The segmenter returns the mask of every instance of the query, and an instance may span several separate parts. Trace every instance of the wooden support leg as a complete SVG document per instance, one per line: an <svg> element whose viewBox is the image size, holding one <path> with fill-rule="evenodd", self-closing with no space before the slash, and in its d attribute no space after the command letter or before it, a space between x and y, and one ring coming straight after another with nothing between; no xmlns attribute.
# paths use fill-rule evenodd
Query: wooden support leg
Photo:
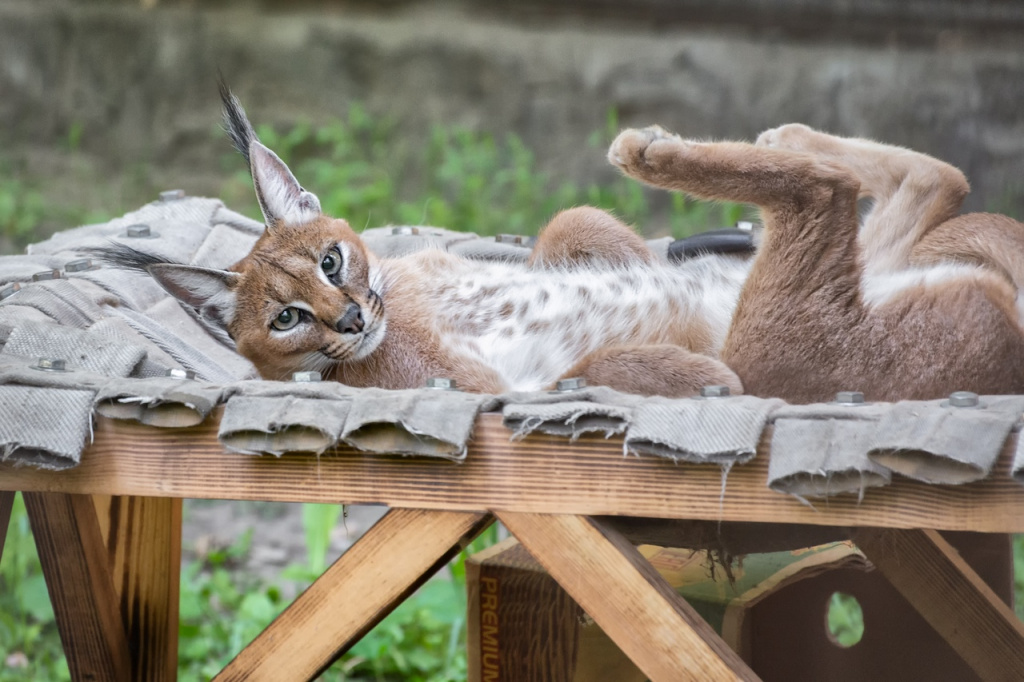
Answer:
<svg viewBox="0 0 1024 682"><path fill-rule="evenodd" d="M523 513L499 513L498 517L542 565L638 666L655 682L722 680L758 680L756 676L735 652L729 649L708 624L678 595L622 535L585 516Z"/></svg>
<svg viewBox="0 0 1024 682"><path fill-rule="evenodd" d="M173 682L177 677L178 623L181 552L182 499L120 496L93 496L100 527L105 543L114 586L119 596L120 610L132 654L132 679L159 682Z"/></svg>
<svg viewBox="0 0 1024 682"><path fill-rule="evenodd" d="M453 557L494 520L488 514L392 509L380 520L250 644L214 679L218 682L233 680L282 682L313 679Z"/></svg>
<svg viewBox="0 0 1024 682"><path fill-rule="evenodd" d="M23 493L26 506L68 664L73 680L129 680L131 667L129 648L94 506L90 496L55 493Z"/></svg>
<svg viewBox="0 0 1024 682"><path fill-rule="evenodd" d="M953 547L935 530L861 529L853 531L852 539L868 558L892 584L984 680L1024 680L1024 626L1011 610L959 555Z"/></svg>
<svg viewBox="0 0 1024 682"><path fill-rule="evenodd" d="M3 551L10 522L15 493L12 491L0 491L0 560L2 560Z"/></svg>

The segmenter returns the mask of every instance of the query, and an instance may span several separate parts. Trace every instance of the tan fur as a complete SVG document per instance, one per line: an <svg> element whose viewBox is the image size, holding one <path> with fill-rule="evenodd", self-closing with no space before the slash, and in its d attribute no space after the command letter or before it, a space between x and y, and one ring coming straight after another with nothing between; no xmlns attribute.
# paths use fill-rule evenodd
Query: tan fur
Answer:
<svg viewBox="0 0 1024 682"><path fill-rule="evenodd" d="M625 266L637 263L653 263L654 257L644 241L627 226L605 211L591 207L577 207L559 212L540 232L528 261L531 267L560 267L564 268L606 266Z"/></svg>
<svg viewBox="0 0 1024 682"><path fill-rule="evenodd" d="M951 219L937 226L915 245L911 254L910 263L916 266L926 266L950 262L960 262L990 269L1004 277L1008 282L1018 289L1024 288L1024 250L1020 247L1024 239L1024 224L1003 215L984 213L973 213Z"/></svg>
<svg viewBox="0 0 1024 682"><path fill-rule="evenodd" d="M862 291L871 284L867 276L898 275L910 267L916 247L918 260L936 256L934 252L964 244L967 226L956 223L927 240L928 235L952 217L968 189L960 171L924 155L863 140L847 140L818 133L803 126L786 126L762 135L757 146L739 143L702 143L686 141L657 128L622 133L612 146L608 157L630 175L651 184L707 198L752 203L762 207L765 236L741 297L720 358L737 373L748 393L802 402L829 400L837 390L861 390L872 400L941 398L953 390L999 393L1024 393L1024 336L1014 305L1016 291L997 275L982 269L941 282L902 289L875 306L865 302ZM857 198L870 195L876 203L858 237ZM1011 268L988 248L970 251L982 261ZM1010 248L1020 254L1024 241L1017 238Z"/></svg>
<svg viewBox="0 0 1024 682"><path fill-rule="evenodd" d="M671 397L687 397L699 394L701 387L725 384L733 395L743 394L743 387L738 377L723 363L706 355L699 355L677 345L651 345L646 346L613 347L599 350L585 357L566 373L566 377L584 377L589 385L605 385L624 392Z"/></svg>

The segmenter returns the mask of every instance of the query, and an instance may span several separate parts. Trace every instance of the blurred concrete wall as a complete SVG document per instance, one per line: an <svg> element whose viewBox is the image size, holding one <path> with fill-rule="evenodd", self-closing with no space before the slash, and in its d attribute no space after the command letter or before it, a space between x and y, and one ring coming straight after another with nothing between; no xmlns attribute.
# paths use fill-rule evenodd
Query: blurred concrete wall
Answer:
<svg viewBox="0 0 1024 682"><path fill-rule="evenodd" d="M586 144L589 134L604 127L607 110L616 108L623 126L659 123L688 136L752 139L761 129L796 120L840 134L868 136L930 152L963 168L975 187L969 207L1024 211L1024 3L994 0L967 3L948 0L775 0L643 0L634 4L601 0L486 0L395 2L208 2L5 0L0 5L0 144L6 153L61 144L75 128L82 131L82 152L104 158L113 172L125 164L159 163L192 192L204 193L204 180L219 172L226 145L210 144L218 116L216 73L222 70L255 121L286 124L301 119L321 122L344 113L352 100L398 118L409 135L421 134L432 122L453 122L496 132L515 130L536 152L545 169L582 180L608 173L600 151Z"/></svg>

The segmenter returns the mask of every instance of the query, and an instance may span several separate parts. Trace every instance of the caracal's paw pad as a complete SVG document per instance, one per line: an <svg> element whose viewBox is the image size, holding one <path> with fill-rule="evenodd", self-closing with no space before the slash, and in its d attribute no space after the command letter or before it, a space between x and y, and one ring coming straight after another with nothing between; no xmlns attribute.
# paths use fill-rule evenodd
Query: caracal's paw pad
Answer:
<svg viewBox="0 0 1024 682"><path fill-rule="evenodd" d="M656 163L660 152L676 149L687 143L678 136L656 125L640 129L628 129L619 134L610 147L608 153L609 162L627 172L636 171Z"/></svg>
<svg viewBox="0 0 1024 682"><path fill-rule="evenodd" d="M797 151L818 151L824 140L831 136L820 133L803 124L794 123L785 125L765 131L759 135L756 141L756 146Z"/></svg>

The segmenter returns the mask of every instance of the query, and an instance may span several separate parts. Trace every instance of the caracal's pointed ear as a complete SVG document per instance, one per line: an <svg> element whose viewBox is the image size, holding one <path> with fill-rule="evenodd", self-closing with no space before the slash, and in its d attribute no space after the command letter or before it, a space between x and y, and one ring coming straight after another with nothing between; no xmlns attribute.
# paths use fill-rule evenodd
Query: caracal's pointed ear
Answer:
<svg viewBox="0 0 1024 682"><path fill-rule="evenodd" d="M235 317L236 305L236 287L241 275L234 272L191 266L172 264L154 264L147 268L155 280L175 298L197 310L202 321L210 327L213 332L226 334L228 326Z"/></svg>
<svg viewBox="0 0 1024 682"><path fill-rule="evenodd" d="M302 188L283 161L271 150L258 141L253 141L249 151L251 170L257 197L267 225L271 229L282 224L299 225L310 222L321 215L320 202L316 196Z"/></svg>
<svg viewBox="0 0 1024 682"><path fill-rule="evenodd" d="M235 147L245 157L253 179L257 198L268 228L283 224L300 225L321 216L320 202L316 196L302 188L284 162L272 151L260 142L238 100L230 91L222 77L219 86L224 111L224 126Z"/></svg>

